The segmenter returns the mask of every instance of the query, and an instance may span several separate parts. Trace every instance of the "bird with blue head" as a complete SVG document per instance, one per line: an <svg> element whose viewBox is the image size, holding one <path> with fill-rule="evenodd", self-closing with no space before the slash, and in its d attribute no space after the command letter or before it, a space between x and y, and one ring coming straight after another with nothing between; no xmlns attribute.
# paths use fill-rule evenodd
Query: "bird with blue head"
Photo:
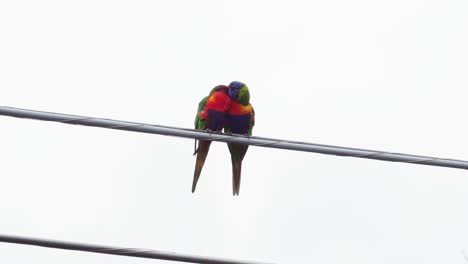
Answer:
<svg viewBox="0 0 468 264"><path fill-rule="evenodd" d="M231 106L228 112L224 131L227 133L239 134L251 137L254 124L255 124L255 113L250 101L250 94L247 85L238 81L234 81L229 84L229 89L228 93L231 100ZM242 162L248 149L248 145L231 143L227 143L231 155L232 171L232 177L233 195L239 195L240 187Z"/></svg>

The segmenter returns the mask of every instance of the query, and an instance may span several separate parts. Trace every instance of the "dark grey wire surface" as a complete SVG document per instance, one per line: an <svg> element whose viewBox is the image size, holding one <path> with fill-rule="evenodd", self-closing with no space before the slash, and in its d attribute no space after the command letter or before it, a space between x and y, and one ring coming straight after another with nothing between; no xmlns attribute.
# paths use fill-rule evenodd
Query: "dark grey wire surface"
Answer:
<svg viewBox="0 0 468 264"><path fill-rule="evenodd" d="M39 111L0 106L0 115L21 118L26 118L47 121L59 122L69 124L97 127L137 132L189 138L204 140L209 140L244 144L262 147L292 150L325 154L386 161L399 162L445 167L460 169L468 169L468 161L449 159L398 153L344 147L276 139L272 138L254 137L247 137L239 135L217 134L219 133L210 134L204 131L189 129L123 121L91 117L72 115Z"/></svg>
<svg viewBox="0 0 468 264"><path fill-rule="evenodd" d="M0 235L0 242L36 246L66 250L90 252L94 253L114 255L133 257L174 261L193 263L212 264L261 264L258 262L253 262L204 257L189 255L185 255L174 253L143 249L114 247L108 246L88 244L79 243L45 239L4 235Z"/></svg>

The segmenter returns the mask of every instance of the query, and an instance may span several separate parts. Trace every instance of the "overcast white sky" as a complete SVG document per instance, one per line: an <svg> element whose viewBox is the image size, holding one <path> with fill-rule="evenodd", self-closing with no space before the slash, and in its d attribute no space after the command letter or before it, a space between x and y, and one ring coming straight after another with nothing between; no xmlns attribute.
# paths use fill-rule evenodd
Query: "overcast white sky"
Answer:
<svg viewBox="0 0 468 264"><path fill-rule="evenodd" d="M468 4L466 0L430 1L416 0L246 1L181 1L35 1L1 0L0 5L0 105L192 128L197 103L213 86L239 80L248 84L257 116L254 135L460 159L467 159ZM0 233L163 250L192 254L280 263L466 263L461 252L468 249L468 171L357 159L252 147L245 158L240 197L231 196L231 166L227 147L220 143L213 144L195 194L190 193L194 164L193 140L0 117ZM155 261L0 244L0 263L88 263L167 263Z"/></svg>

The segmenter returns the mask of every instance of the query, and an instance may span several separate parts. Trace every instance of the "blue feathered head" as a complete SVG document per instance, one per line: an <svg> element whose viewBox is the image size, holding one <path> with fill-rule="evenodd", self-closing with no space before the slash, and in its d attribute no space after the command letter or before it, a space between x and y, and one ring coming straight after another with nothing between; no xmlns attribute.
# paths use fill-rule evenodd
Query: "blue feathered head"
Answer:
<svg viewBox="0 0 468 264"><path fill-rule="evenodd" d="M237 81L234 81L229 84L229 95L232 100L237 101L245 105L249 103L250 97L249 91L247 85L241 82Z"/></svg>

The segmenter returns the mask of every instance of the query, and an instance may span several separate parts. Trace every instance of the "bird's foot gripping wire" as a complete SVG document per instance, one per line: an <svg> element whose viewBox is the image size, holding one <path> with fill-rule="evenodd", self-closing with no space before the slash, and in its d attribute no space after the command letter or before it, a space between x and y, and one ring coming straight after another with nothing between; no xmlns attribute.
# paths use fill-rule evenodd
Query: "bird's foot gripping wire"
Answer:
<svg viewBox="0 0 468 264"><path fill-rule="evenodd" d="M218 130L206 129L205 131L209 133L210 135L213 134L221 134L222 132L222 130Z"/></svg>

